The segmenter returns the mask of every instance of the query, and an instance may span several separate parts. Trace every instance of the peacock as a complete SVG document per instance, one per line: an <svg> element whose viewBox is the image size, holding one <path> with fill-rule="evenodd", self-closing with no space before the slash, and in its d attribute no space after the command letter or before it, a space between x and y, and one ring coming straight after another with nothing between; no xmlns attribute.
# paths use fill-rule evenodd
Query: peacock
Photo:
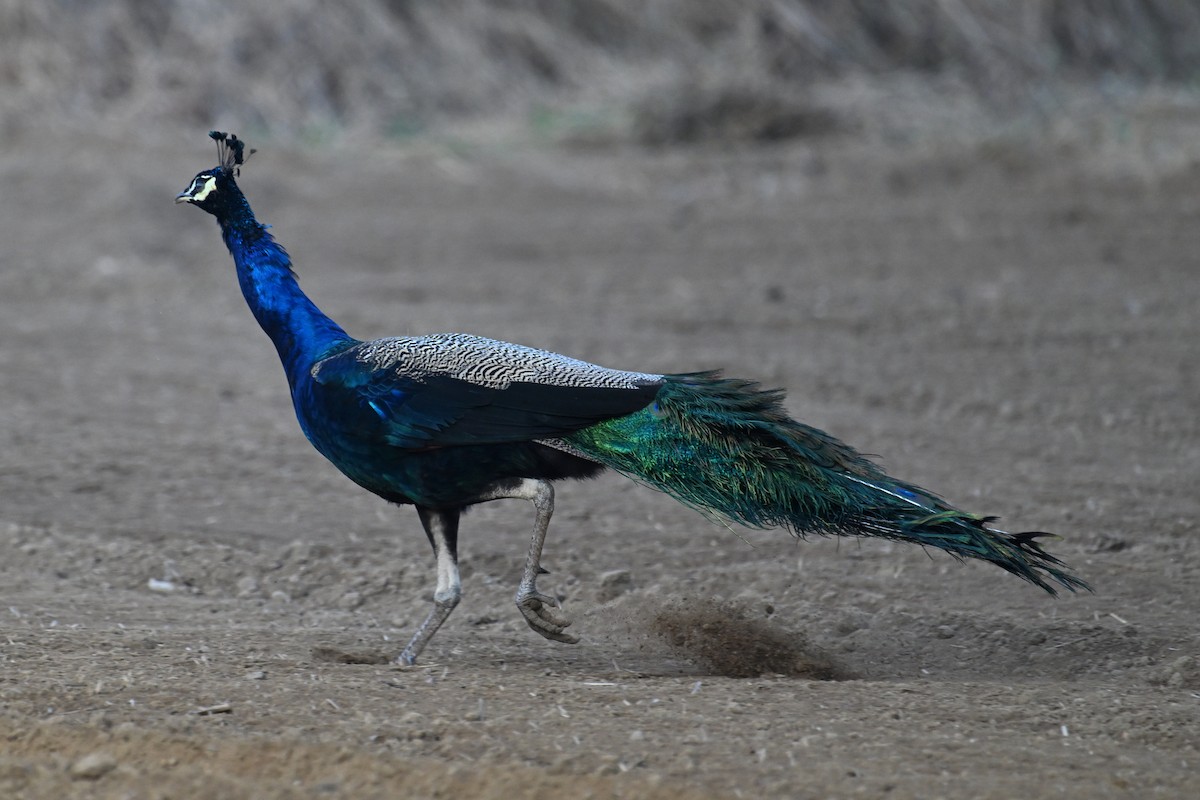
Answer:
<svg viewBox="0 0 1200 800"><path fill-rule="evenodd" d="M1007 533L988 526L995 519L960 511L923 488L890 477L875 463L831 435L790 418L783 408L784 393L714 371L658 374L611 369L544 350L459 332L358 341L325 314L301 291L290 257L255 216L235 179L248 154L237 136L212 130L220 164L196 175L175 202L192 204L215 216L250 310L275 346L285 371L299 426L312 445L352 481L393 504L414 505L436 559L436 581L432 610L394 661L411 666L460 601L462 593L457 554L460 516L470 506L503 498L531 501L536 519L514 602L530 627L550 641L578 643L557 600L537 590L541 556L554 506L554 481L592 477L609 468L664 492L711 517L756 528L781 527L799 536L809 533L879 537L942 549L955 557L985 560L1055 595L1057 586L1073 591L1090 587L1039 545L1043 532Z"/></svg>

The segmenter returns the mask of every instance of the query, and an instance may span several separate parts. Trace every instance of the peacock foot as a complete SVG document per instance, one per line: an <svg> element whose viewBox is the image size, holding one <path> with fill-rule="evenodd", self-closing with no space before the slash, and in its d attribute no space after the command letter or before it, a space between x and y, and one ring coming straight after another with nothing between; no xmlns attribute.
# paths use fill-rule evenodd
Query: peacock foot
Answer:
<svg viewBox="0 0 1200 800"><path fill-rule="evenodd" d="M579 642L579 637L564 630L571 624L570 618L562 612L556 599L538 592L533 588L523 588L517 593L516 602L517 608L525 618L530 627L545 638L559 642L573 644Z"/></svg>

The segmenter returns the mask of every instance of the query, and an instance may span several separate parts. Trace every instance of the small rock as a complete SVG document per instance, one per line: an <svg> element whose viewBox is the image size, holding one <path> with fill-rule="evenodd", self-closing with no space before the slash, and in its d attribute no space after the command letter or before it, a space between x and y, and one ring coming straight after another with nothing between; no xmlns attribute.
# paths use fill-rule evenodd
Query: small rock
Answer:
<svg viewBox="0 0 1200 800"><path fill-rule="evenodd" d="M260 590L260 586L257 580L254 576L247 575L239 579L236 585L237 593L237 597L242 598L251 597L257 595Z"/></svg>
<svg viewBox="0 0 1200 800"><path fill-rule="evenodd" d="M599 765L593 772L594 775L599 776L614 775L621 772L620 763L620 759L614 755L602 755L599 759Z"/></svg>
<svg viewBox="0 0 1200 800"><path fill-rule="evenodd" d="M582 773L585 769L590 760L590 754L582 752L576 751L559 756L553 761L549 768L550 772L557 774L561 774L572 775Z"/></svg>
<svg viewBox="0 0 1200 800"><path fill-rule="evenodd" d="M837 619L834 625L835 632L843 636L847 635L870 626L870 616L864 612L856 608L851 608L845 610Z"/></svg>
<svg viewBox="0 0 1200 800"><path fill-rule="evenodd" d="M117 767L117 760L108 753L98 751L89 754L79 759L70 766L68 771L71 776L78 779L95 780L103 776Z"/></svg>
<svg viewBox="0 0 1200 800"><path fill-rule="evenodd" d="M251 680L264 680L266 677L266 672L262 670L255 670L246 674L246 679Z"/></svg>
<svg viewBox="0 0 1200 800"><path fill-rule="evenodd" d="M1170 689L1195 689L1200 688L1200 659L1188 656L1183 656L1175 660L1166 667L1165 683Z"/></svg>
<svg viewBox="0 0 1200 800"><path fill-rule="evenodd" d="M619 597L633 589L633 580L630 570L620 569L603 573L599 577L599 584L597 592L597 600L602 603L610 601Z"/></svg>
<svg viewBox="0 0 1200 800"><path fill-rule="evenodd" d="M344 610L353 610L358 608L363 605L364 599L361 593L356 591L348 591L337 601L337 606Z"/></svg>
<svg viewBox="0 0 1200 800"><path fill-rule="evenodd" d="M935 630L935 634L938 638L945 639L953 638L956 634L956 628L949 625L941 625Z"/></svg>

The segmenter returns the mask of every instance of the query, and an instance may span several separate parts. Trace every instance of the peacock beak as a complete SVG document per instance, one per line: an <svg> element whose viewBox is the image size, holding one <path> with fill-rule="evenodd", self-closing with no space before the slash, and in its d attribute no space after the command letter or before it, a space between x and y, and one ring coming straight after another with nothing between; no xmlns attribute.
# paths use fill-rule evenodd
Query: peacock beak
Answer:
<svg viewBox="0 0 1200 800"><path fill-rule="evenodd" d="M176 196L175 201L176 204L187 202L191 199L190 194L186 191Z"/></svg>

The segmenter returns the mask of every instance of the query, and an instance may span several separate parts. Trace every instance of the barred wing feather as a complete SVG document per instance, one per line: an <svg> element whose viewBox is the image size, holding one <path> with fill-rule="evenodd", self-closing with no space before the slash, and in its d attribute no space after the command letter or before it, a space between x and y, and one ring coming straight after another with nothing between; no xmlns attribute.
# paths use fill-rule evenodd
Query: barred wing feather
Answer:
<svg viewBox="0 0 1200 800"><path fill-rule="evenodd" d="M337 406L343 420L350 414L364 415L364 424L382 425L387 443L405 449L503 443L555 438L641 409L652 403L662 383L662 376L613 370L550 352L463 334L443 334L434 336L402 337L365 342L318 362L311 372L327 403Z"/></svg>

